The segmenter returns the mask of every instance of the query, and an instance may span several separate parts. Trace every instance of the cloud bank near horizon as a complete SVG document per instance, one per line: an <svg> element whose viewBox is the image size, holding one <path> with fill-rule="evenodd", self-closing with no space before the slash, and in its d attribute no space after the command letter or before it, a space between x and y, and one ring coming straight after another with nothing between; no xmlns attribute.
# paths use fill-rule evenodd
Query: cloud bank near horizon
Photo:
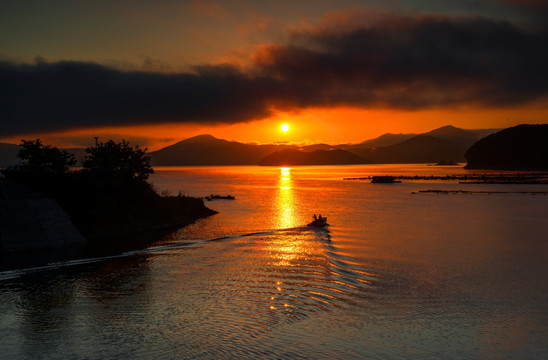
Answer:
<svg viewBox="0 0 548 360"><path fill-rule="evenodd" d="M438 107L475 106L480 107L502 107L520 105L544 98L548 95L548 30L543 27L525 29L513 23L478 17L450 17L438 15L388 16L346 26L314 28L295 31L287 43L266 45L253 54L254 63L246 69L226 64L197 66L192 73L156 73L137 71L125 71L93 63L66 61L51 63L21 64L5 61L0 63L0 112L2 136L99 127L170 123L234 123L266 118L276 109L288 111L311 107L348 106L366 108L387 108L417 110Z"/></svg>

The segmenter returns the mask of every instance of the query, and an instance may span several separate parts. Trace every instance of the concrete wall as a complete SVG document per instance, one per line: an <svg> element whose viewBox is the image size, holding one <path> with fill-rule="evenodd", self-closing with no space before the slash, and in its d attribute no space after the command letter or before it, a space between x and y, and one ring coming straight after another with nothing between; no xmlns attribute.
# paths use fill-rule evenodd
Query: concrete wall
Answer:
<svg viewBox="0 0 548 360"><path fill-rule="evenodd" d="M6 252L58 248L86 244L86 240L73 225L68 215L54 200L46 198L26 198L19 193L14 198L10 198L10 191L5 186L0 188L3 193L0 197L0 250Z"/></svg>

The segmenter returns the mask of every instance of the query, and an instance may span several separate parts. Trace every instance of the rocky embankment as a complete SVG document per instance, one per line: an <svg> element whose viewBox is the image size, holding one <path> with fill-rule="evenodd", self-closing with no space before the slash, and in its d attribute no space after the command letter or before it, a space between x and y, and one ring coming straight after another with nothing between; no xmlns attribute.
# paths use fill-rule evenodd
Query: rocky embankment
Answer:
<svg viewBox="0 0 548 360"><path fill-rule="evenodd" d="M33 191L25 186L5 180L0 180L0 250L6 252L50 249L86 245L87 241L74 226L69 216L55 200Z"/></svg>

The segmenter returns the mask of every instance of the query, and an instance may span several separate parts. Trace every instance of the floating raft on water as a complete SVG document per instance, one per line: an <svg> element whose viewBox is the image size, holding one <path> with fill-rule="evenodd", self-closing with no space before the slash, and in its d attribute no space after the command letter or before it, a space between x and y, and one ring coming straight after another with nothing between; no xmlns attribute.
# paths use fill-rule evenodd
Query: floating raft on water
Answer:
<svg viewBox="0 0 548 360"><path fill-rule="evenodd" d="M401 181L396 179L394 176L373 176L371 182L372 183L401 183Z"/></svg>
<svg viewBox="0 0 548 360"><path fill-rule="evenodd" d="M236 198L232 195L225 195L227 196L215 195L212 194L204 198L208 201L215 200L220 200L218 199L225 200L233 200Z"/></svg>
<svg viewBox="0 0 548 360"><path fill-rule="evenodd" d="M393 175L356 177L348 178L343 178L343 180L369 180L374 183L377 182L401 182L402 180L411 181L451 181L458 182L462 184L548 184L548 173L523 173L501 174L474 174L467 175L445 175L441 176L437 175L430 175L426 176L420 175L401 175L397 176ZM376 181L379 179L387 179L391 181Z"/></svg>
<svg viewBox="0 0 548 360"><path fill-rule="evenodd" d="M548 194L548 191L479 191L457 190L421 190L417 192L412 192L413 195L418 193L425 194L457 194L472 195L505 194L527 194L534 195L539 194L544 195Z"/></svg>

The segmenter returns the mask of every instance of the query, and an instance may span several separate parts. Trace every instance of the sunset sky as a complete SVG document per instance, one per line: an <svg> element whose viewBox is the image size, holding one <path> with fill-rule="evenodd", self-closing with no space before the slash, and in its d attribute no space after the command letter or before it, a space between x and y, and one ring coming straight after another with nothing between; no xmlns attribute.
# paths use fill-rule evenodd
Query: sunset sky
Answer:
<svg viewBox="0 0 548 360"><path fill-rule="evenodd" d="M220 138L244 142L355 143L389 132L420 133L448 124L466 128L500 128L525 123L547 123L548 115L548 1L538 0L432 0L386 1L348 0L208 1L204 0L114 1L5 1L0 2L0 141L18 143L21 138L40 138L47 143L66 147L91 145L93 137L125 139L154 150L194 135L208 133ZM287 122L291 130L282 133L280 125Z"/></svg>

